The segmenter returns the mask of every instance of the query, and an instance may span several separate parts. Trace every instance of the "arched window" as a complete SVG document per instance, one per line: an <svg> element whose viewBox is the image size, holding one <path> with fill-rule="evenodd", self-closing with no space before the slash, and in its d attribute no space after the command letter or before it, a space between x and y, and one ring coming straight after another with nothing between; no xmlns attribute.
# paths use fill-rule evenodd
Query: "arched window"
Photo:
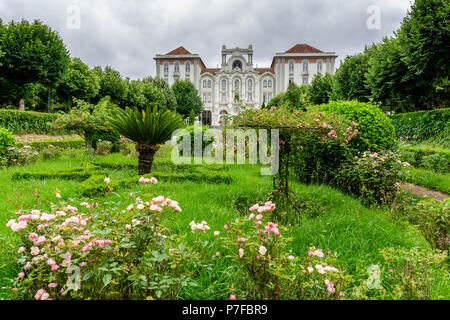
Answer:
<svg viewBox="0 0 450 320"><path fill-rule="evenodd" d="M234 83L234 90L236 91L240 91L240 83L238 79L236 79Z"/></svg>
<svg viewBox="0 0 450 320"><path fill-rule="evenodd" d="M272 80L268 80L268 87L271 88L272 88Z"/></svg>
<svg viewBox="0 0 450 320"><path fill-rule="evenodd" d="M323 65L322 60L318 60L317 63L317 70L318 72L322 72L322 63Z"/></svg>
<svg viewBox="0 0 450 320"><path fill-rule="evenodd" d="M207 84L209 89L210 88L211 88L212 83L211 80L208 80Z"/></svg>
<svg viewBox="0 0 450 320"><path fill-rule="evenodd" d="M185 63L187 64L185 65L186 69L186 73L190 73L190 62L189 61Z"/></svg>
<svg viewBox="0 0 450 320"><path fill-rule="evenodd" d="M179 72L179 62L175 62L174 67L174 72Z"/></svg>
<svg viewBox="0 0 450 320"><path fill-rule="evenodd" d="M229 113L225 110L222 110L220 113L220 117L219 124L222 125L226 124L226 118L228 114Z"/></svg>
<svg viewBox="0 0 450 320"><path fill-rule="evenodd" d="M253 83L252 79L249 79L248 82L248 89L250 92L253 88Z"/></svg>
<svg viewBox="0 0 450 320"><path fill-rule="evenodd" d="M203 80L203 88L207 88L206 87L207 83L206 85L206 80Z"/></svg>
<svg viewBox="0 0 450 320"><path fill-rule="evenodd" d="M203 111L202 116L202 121L203 125L211 125L212 113L213 112L206 110L208 111Z"/></svg>
<svg viewBox="0 0 450 320"><path fill-rule="evenodd" d="M232 68L233 70L237 68L238 69L242 70L242 62L239 60L235 60L232 65Z"/></svg>
<svg viewBox="0 0 450 320"><path fill-rule="evenodd" d="M308 72L308 62L309 61L305 60L303 62L303 72Z"/></svg>
<svg viewBox="0 0 450 320"><path fill-rule="evenodd" d="M222 90L225 90L227 85L227 83L225 79L223 79L221 83Z"/></svg>
<svg viewBox="0 0 450 320"><path fill-rule="evenodd" d="M292 61L289 61L289 72L293 72L294 70L294 61L290 60Z"/></svg>
<svg viewBox="0 0 450 320"><path fill-rule="evenodd" d="M268 82L267 84L267 80L264 80L263 83L263 87L266 88L267 88Z"/></svg>
<svg viewBox="0 0 450 320"><path fill-rule="evenodd" d="M168 73L169 71L169 63L168 62L164 62L164 73Z"/></svg>

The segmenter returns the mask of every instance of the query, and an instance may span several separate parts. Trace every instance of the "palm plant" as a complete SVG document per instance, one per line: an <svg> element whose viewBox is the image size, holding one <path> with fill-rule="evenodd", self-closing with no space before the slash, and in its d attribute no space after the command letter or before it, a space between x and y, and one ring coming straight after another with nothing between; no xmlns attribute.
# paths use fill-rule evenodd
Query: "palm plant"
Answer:
<svg viewBox="0 0 450 320"><path fill-rule="evenodd" d="M127 107L126 109L116 108L114 113L114 117L109 118L110 125L120 134L136 143L136 150L139 154L139 162L138 166L140 175L146 174L151 172L154 157L161 145L170 139L173 132L177 129L183 127L183 120L182 116L175 112L167 109L158 109L158 107L151 108L149 107L145 110L140 111L136 108L131 109Z"/></svg>

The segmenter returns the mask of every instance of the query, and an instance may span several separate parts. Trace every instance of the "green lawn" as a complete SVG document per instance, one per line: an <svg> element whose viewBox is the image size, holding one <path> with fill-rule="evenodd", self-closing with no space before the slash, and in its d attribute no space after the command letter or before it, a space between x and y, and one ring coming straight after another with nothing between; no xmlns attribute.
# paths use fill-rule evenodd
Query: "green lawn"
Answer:
<svg viewBox="0 0 450 320"><path fill-rule="evenodd" d="M397 225L387 212L368 209L355 200L327 186L308 186L294 183L293 188L303 205L303 213L301 217L291 219L294 241L290 244L292 252L301 256L313 245L338 253L340 260L348 271L358 280L365 276L357 269L362 266L367 267L380 261L378 250L385 247L399 246L408 247L430 247L426 241L414 227ZM172 216L168 222L175 233L190 233L189 222L206 220L212 231L205 237L209 240L213 240L212 232L216 230L223 230L223 226L239 214L235 205L244 199L263 200L271 190L272 181L270 177L260 177L258 166L244 165L229 165L226 170L233 178L232 184L211 184L191 182L173 182L161 181L149 189L137 184L133 189L120 189L108 196L97 199L98 203L113 202L128 205L130 201L130 192L147 193L151 192L153 196L163 195L178 201L183 211L179 214ZM15 276L17 272L14 254L18 244L15 234L5 227L8 220L14 217L13 213L16 208L16 204L7 200L29 201L31 193L41 192L39 201L56 201L53 193L58 187L64 200L77 197L80 182L54 179L44 180L11 180L11 176L16 172L71 168L83 165L82 157L72 158L65 156L59 159L41 160L25 168L17 167L0 170L0 288L0 298L8 298L7 279ZM197 275L196 280L201 288L185 289L180 293L182 299L226 299L230 285L240 271L226 259L222 259L209 270L203 270ZM111 180L136 176L137 172L131 168L130 169L108 170ZM438 281L433 293L436 297L449 296L447 286ZM110 159L117 161L135 161L116 154L104 157L97 156L97 160Z"/></svg>

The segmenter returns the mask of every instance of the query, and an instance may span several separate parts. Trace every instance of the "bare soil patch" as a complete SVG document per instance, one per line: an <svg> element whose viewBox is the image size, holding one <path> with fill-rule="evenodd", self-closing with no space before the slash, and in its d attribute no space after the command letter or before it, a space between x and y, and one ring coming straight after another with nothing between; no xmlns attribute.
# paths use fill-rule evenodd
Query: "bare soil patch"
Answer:
<svg viewBox="0 0 450 320"><path fill-rule="evenodd" d="M412 194L417 195L422 197L426 196L428 198L433 199L442 200L446 198L450 198L450 195L431 190L414 184L408 183L403 182L402 184L401 182L401 187L406 191Z"/></svg>

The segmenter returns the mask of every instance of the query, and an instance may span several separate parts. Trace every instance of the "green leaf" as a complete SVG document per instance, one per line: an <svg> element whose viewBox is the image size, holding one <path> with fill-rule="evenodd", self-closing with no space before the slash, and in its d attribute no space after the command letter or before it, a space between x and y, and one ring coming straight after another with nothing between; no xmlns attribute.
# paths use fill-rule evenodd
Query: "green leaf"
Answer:
<svg viewBox="0 0 450 320"><path fill-rule="evenodd" d="M105 287L109 285L112 279L112 274L108 274L110 273L106 274L103 277L103 282Z"/></svg>

